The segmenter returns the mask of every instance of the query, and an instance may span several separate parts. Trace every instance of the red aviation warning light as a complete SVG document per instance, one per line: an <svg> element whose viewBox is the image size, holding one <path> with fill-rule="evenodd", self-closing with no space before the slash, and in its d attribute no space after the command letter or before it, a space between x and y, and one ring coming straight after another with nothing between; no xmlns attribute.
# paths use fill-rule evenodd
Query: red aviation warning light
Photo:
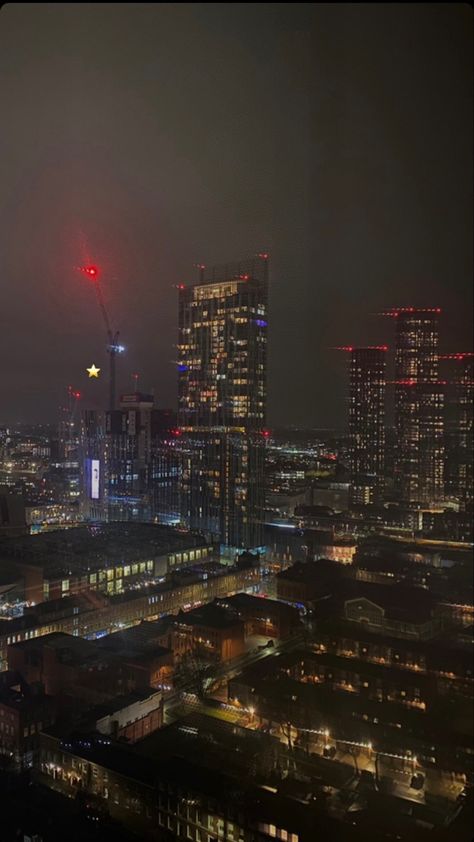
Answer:
<svg viewBox="0 0 474 842"><path fill-rule="evenodd" d="M79 271L83 272L85 274L94 281L98 280L99 270L97 266L93 265L88 265L90 266L79 267Z"/></svg>
<svg viewBox="0 0 474 842"><path fill-rule="evenodd" d="M267 429L263 429L265 430L262 430L262 434L263 438L267 439L270 437L271 433L271 431Z"/></svg>
<svg viewBox="0 0 474 842"><path fill-rule="evenodd" d="M460 360L469 359L474 357L474 352L459 352L457 353L439 355L438 360Z"/></svg>
<svg viewBox="0 0 474 842"><path fill-rule="evenodd" d="M389 349L387 345L378 345L374 346L336 346L330 350L335 350L348 352L369 351L376 351L387 352Z"/></svg>
<svg viewBox="0 0 474 842"><path fill-rule="evenodd" d="M381 312L377 315L396 318L401 315L412 314L420 315L427 314L434 314L439 315L443 311L438 307L400 307Z"/></svg>

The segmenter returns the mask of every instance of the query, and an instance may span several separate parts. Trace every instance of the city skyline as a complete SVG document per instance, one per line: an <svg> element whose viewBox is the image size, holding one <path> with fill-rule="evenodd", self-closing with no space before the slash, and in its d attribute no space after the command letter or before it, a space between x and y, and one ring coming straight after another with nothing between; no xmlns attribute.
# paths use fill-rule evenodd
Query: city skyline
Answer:
<svg viewBox="0 0 474 842"><path fill-rule="evenodd" d="M0 352L3 400L0 405L0 744L0 842L436 842L471 842L474 804L473 632L474 628L474 461L472 9L465 4L196 3L48 4L5 4L0 11L0 174Z"/></svg>
<svg viewBox="0 0 474 842"><path fill-rule="evenodd" d="M392 306L441 306L445 317L441 352L469 350L472 261L470 66L471 44L466 34L464 7L356 8L348 5L339 10L303 4L223 9L183 5L179 13L176 7L138 7L129 28L126 8L115 10L112 18L106 8L4 6L0 18L3 107L10 117L2 135L5 195L0 266L7 299L3 313L0 353L15 362L6 367L4 386L10 397L0 420L55 421L61 396L69 384L93 397L85 378L86 365L107 366L101 321L86 278L78 277L75 266L91 261L103 267L104 296L127 350L120 364L119 391L129 392L132 373L139 372L141 389L154 390L159 405L176 407L175 345L177 333L174 284L196 280L195 262L215 263L268 249L272 263L272 340L269 347L269 425L341 426L344 409L344 367L329 349L337 343L385 343L387 334L370 314ZM34 123L36 144L29 146L28 123ZM199 83L216 75L220 80L214 89ZM127 56L120 50L127 26Z"/></svg>

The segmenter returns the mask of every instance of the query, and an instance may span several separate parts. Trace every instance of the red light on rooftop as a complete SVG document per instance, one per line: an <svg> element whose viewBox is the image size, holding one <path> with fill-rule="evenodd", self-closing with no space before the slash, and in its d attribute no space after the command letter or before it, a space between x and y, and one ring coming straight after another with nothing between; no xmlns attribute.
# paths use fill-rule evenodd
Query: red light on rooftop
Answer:
<svg viewBox="0 0 474 842"><path fill-rule="evenodd" d="M176 437L179 437L181 434L181 430L176 428L171 430L171 434Z"/></svg>
<svg viewBox="0 0 474 842"><path fill-rule="evenodd" d="M262 430L262 436L267 439L268 438L270 437L271 433L269 430Z"/></svg>
<svg viewBox="0 0 474 842"><path fill-rule="evenodd" d="M439 355L439 360L460 360L469 359L474 357L474 352L460 352L456 353L443 355Z"/></svg>
<svg viewBox="0 0 474 842"><path fill-rule="evenodd" d="M78 391L74 392L73 394L76 399L80 399L81 397L81 393Z"/></svg>
<svg viewBox="0 0 474 842"><path fill-rule="evenodd" d="M185 284L181 284L183 283L179 284L178 283L177 288L179 290L184 290L185 288Z"/></svg>
<svg viewBox="0 0 474 842"><path fill-rule="evenodd" d="M259 252L258 257L265 260L269 259L269 254L267 253L260 253Z"/></svg>
<svg viewBox="0 0 474 842"><path fill-rule="evenodd" d="M439 314L442 312L441 308L419 307L415 307L412 306L408 307L403 307L393 308L389 310L379 313L379 315L391 317L396 318L402 315L410 314L414 313L418 314L431 313Z"/></svg>

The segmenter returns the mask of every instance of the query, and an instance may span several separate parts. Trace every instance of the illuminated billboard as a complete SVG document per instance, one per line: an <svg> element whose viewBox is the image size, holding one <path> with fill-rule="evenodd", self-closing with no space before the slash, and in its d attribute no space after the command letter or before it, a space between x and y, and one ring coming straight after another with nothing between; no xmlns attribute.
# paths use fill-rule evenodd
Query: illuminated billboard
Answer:
<svg viewBox="0 0 474 842"><path fill-rule="evenodd" d="M91 461L91 499L95 500L99 499L99 490L100 468L100 464L99 460L93 459Z"/></svg>

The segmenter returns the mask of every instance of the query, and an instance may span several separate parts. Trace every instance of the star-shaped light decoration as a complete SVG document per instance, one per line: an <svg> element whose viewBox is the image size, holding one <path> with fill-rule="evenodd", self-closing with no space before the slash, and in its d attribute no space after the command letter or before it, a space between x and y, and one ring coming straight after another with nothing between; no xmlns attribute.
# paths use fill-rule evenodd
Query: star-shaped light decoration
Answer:
<svg viewBox="0 0 474 842"><path fill-rule="evenodd" d="M99 373L101 369L96 367L94 363L93 363L91 367L86 369L89 375L89 378L94 378L92 377L98 378L99 374Z"/></svg>

